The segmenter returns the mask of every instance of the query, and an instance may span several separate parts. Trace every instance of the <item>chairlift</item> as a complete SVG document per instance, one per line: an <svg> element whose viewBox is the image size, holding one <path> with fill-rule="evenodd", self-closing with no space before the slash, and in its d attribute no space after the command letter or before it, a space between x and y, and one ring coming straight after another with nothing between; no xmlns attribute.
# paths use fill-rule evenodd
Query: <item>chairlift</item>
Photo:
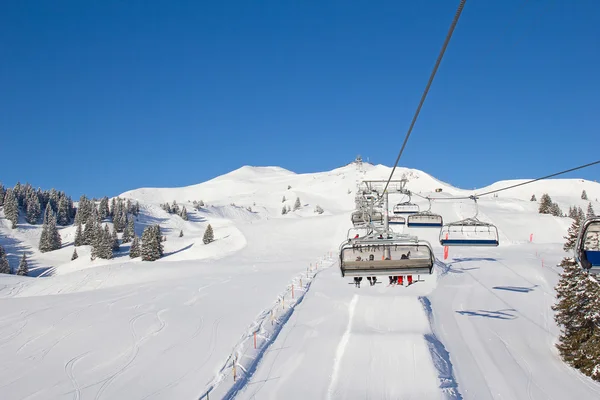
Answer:
<svg viewBox="0 0 600 400"><path fill-rule="evenodd" d="M373 230L371 226L367 225L363 225L365 226L356 226L352 228L349 229L347 233L347 239L356 239L361 237L365 237L370 234Z"/></svg>
<svg viewBox="0 0 600 400"><path fill-rule="evenodd" d="M354 227L365 225L371 222L378 224L383 224L383 216L382 212L378 211L374 211L370 214L365 210L357 210L352 213L351 218Z"/></svg>
<svg viewBox="0 0 600 400"><path fill-rule="evenodd" d="M431 201L428 196L427 200L429 201L429 206L428 210L409 215L407 218L407 223L405 224L409 227L443 227L443 219L441 215L437 214L431 212Z"/></svg>
<svg viewBox="0 0 600 400"><path fill-rule="evenodd" d="M443 225L440 231L439 241L442 246L473 246L494 247L499 245L499 237L497 227L490 223L483 222L477 219L478 209L476 197L471 196L476 205L476 213L474 217L450 223Z"/></svg>
<svg viewBox="0 0 600 400"><path fill-rule="evenodd" d="M575 260L582 269L586 270L591 274L600 274L600 217L590 217L583 222L580 229L575 249Z"/></svg>
<svg viewBox="0 0 600 400"><path fill-rule="evenodd" d="M391 225L405 225L406 223L406 219L403 217L399 215L392 215L388 217L388 223Z"/></svg>
<svg viewBox="0 0 600 400"><path fill-rule="evenodd" d="M411 202L411 192L406 190L402 192L409 197L407 201L396 204L393 209L393 214L414 214L419 212L421 210L417 204Z"/></svg>
<svg viewBox="0 0 600 400"><path fill-rule="evenodd" d="M348 240L341 244L339 258L342 277L350 276L355 277L366 276L386 276L432 274L435 261L435 257L430 243L424 240L420 240L415 236L390 233L385 234L373 233L366 237Z"/></svg>

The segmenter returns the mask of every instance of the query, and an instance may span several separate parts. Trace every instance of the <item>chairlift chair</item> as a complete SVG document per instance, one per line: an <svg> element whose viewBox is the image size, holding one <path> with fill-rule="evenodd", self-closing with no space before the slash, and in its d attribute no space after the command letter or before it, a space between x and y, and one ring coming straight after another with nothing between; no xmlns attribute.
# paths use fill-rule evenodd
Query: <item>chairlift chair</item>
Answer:
<svg viewBox="0 0 600 400"><path fill-rule="evenodd" d="M476 208L476 212L474 217L450 223L443 225L440 231L439 241L442 246L473 246L494 247L499 245L499 234L496 226L490 223L483 222L477 219L478 212L477 197L471 195L470 198L475 201Z"/></svg>
<svg viewBox="0 0 600 400"><path fill-rule="evenodd" d="M409 215L407 218L407 227L443 227L443 219L441 215L437 214L431 212L431 201L428 197L427 199L429 202L429 206L428 210Z"/></svg>
<svg viewBox="0 0 600 400"><path fill-rule="evenodd" d="M341 275L355 277L386 276L432 274L435 258L430 243L413 236L392 233L382 234L375 232L366 237L348 240L341 244L339 258Z"/></svg>
<svg viewBox="0 0 600 400"><path fill-rule="evenodd" d="M591 274L600 274L600 217L588 217L582 224L578 236L575 249L575 259L579 266Z"/></svg>
<svg viewBox="0 0 600 400"><path fill-rule="evenodd" d="M393 214L414 214L418 213L420 209L418 205L410 202L411 201L406 201L408 202L399 203L394 206L393 210Z"/></svg>
<svg viewBox="0 0 600 400"><path fill-rule="evenodd" d="M351 216L351 220L354 227L365 225L371 222L378 224L383 224L383 214L379 211L374 211L371 216L367 211L359 210L353 212Z"/></svg>
<svg viewBox="0 0 600 400"><path fill-rule="evenodd" d="M403 216L397 215L392 215L388 217L388 223L391 225L404 225L406 224L406 220Z"/></svg>

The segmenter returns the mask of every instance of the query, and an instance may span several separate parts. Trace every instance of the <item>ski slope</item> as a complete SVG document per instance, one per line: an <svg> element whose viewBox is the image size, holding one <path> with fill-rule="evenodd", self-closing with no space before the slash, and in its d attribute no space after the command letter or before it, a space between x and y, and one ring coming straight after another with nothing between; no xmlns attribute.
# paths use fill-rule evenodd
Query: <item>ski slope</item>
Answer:
<svg viewBox="0 0 600 400"><path fill-rule="evenodd" d="M27 251L33 266L47 272L39 278L0 276L0 346L2 353L0 387L3 399L77 398L82 399L134 398L145 399L197 398L210 391L210 398L269 399L284 398L521 399L600 398L600 385L563 364L553 346L558 334L551 310L559 269L555 266L564 255L562 243L571 219L537 214L537 203L528 201L534 192L538 200L545 191L566 211L570 205L588 206L579 196L583 188L599 212L600 184L572 179L541 181L479 200L479 219L498 225L501 244L498 248L451 248L449 258L444 260L436 229L404 229L431 242L439 259L433 274L408 287L389 287L386 280L372 287L364 279L359 290L350 279L341 279L334 254L350 226L350 213L354 207L355 166L351 164L332 171L301 175L276 167L244 167L210 181L183 188L142 188L121 195L141 201L143 207L135 228L140 234L145 224L160 223L167 238L164 259L151 263L128 259L126 245L114 259L90 261L88 246L77 247L79 258L71 262L73 227L62 228L64 248L47 254L36 252L39 228L21 224L17 230L10 230L6 220L0 219L0 243L8 249L12 266L21 251ZM420 171L399 168L410 180L408 188L417 194L450 197L473 193L447 185ZM475 210L471 201L434 201L431 209L450 221L472 216ZM164 212L158 205L175 200L188 208L189 222ZM366 179L385 179L391 169L367 164ZM215 228L216 242L205 246L200 239L208 222ZM281 216L282 205L293 205L297 195L303 208ZM195 212L187 202L203 200L208 206ZM317 203L326 211L321 216L313 211ZM252 334L258 330L257 350L253 347ZM403 196L390 196L390 207ZM413 198L425 209L428 202ZM233 381L233 359L237 362ZM291 299L291 285L297 290Z"/></svg>

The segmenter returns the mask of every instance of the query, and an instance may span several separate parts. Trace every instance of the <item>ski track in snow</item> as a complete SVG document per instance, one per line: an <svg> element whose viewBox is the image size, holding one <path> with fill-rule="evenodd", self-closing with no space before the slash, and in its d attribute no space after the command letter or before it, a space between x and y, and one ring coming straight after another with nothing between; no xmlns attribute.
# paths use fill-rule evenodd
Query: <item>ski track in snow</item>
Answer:
<svg viewBox="0 0 600 400"><path fill-rule="evenodd" d="M338 380L339 372L342 360L350 338L350 333L353 321L354 314L359 297L360 295L354 294L351 301L348 306L348 323L345 331L336 350L333 368L329 387L327 391L327 399L332 400Z"/></svg>

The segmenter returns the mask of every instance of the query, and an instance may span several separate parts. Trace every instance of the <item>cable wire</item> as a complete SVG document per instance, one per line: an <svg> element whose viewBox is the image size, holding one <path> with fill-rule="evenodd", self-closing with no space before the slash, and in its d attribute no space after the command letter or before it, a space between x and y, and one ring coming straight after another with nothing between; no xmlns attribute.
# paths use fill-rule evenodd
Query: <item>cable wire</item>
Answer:
<svg viewBox="0 0 600 400"><path fill-rule="evenodd" d="M589 167L595 165L600 164L600 160L599 160L579 166L555 173L538 178L512 185L502 188L469 196L463 197L439 197L441 198L424 197L414 193L413 194L426 199L431 200L458 200L471 199L480 197L496 193L521 186L527 185L534 182L546 179L560 175L578 170Z"/></svg>
<svg viewBox="0 0 600 400"><path fill-rule="evenodd" d="M389 178L384 188L383 192L385 192L390 182L407 143L425 100L438 69L458 21L464 7L466 0L461 0L440 52L437 59L433 70L419 104L406 135L403 143Z"/></svg>

